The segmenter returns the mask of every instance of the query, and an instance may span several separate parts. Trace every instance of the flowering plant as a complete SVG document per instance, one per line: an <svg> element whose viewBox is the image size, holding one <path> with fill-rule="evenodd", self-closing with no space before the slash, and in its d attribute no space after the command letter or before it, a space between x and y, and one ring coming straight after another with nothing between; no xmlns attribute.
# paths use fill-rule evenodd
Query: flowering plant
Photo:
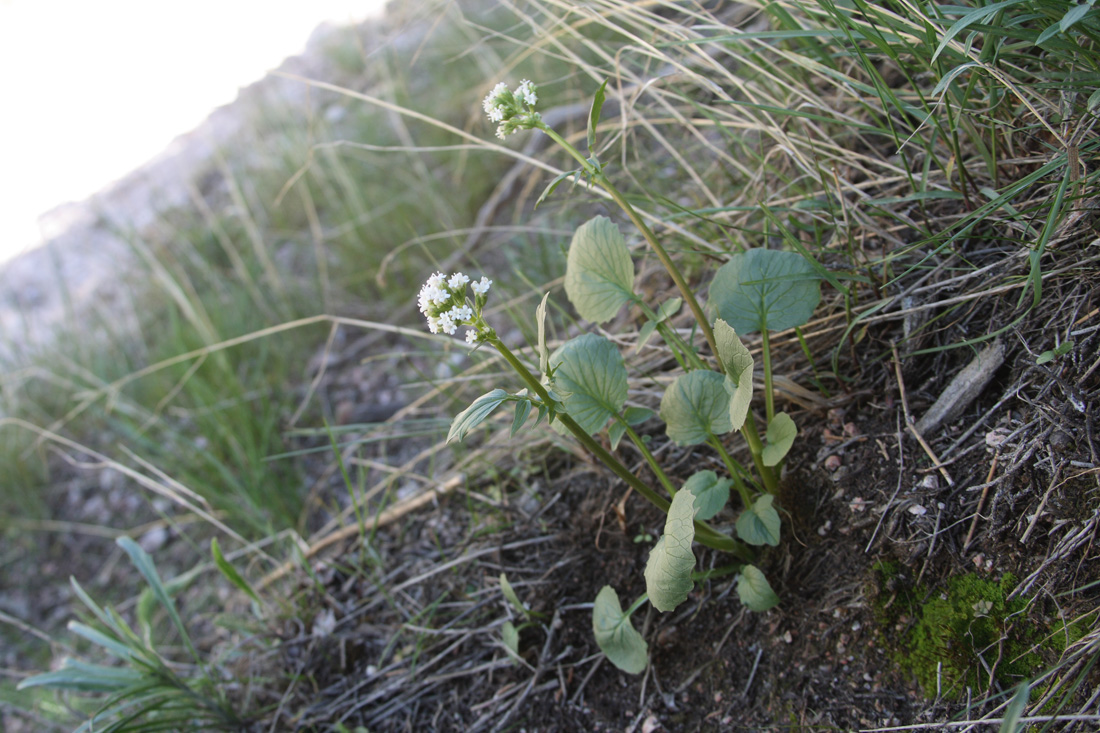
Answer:
<svg viewBox="0 0 1100 733"><path fill-rule="evenodd" d="M653 410L626 406L628 376L623 355L612 341L592 332L569 340L551 354L545 342L546 295L536 311L538 375L501 341L482 316L490 280L472 284L474 299L466 297L467 275L432 275L420 292L420 305L431 331L454 334L459 326L470 326L466 342L496 347L526 386L514 395L497 388L480 397L454 418L447 441L461 440L505 402L515 403L513 434L524 426L533 408L561 431L568 431L617 476L667 515L664 532L653 548L645 569L646 592L624 612L614 589L606 585L594 600L593 631L599 646L617 667L636 674L647 665L647 644L630 622L631 614L647 601L664 613L686 601L697 580L737 572L739 598L750 610L765 611L780 602L763 573L753 564L759 548L779 544L782 524L776 504L779 472L798 432L792 418L774 408L768 331L796 328L808 320L820 299L818 266L797 253L760 249L738 253L717 270L710 285L706 312L660 241L606 175L595 153L595 140L607 82L596 92L588 119L588 158L546 124L536 110L537 88L525 79L514 92L501 82L484 99L484 109L501 139L521 129L541 130L566 150L581 166L554 179L538 200L543 201L565 177L580 176L604 189L621 208L666 269L682 296L652 306L635 292L633 258L619 227L606 217L597 217L577 228L569 248L564 289L579 316L598 325L614 318L626 304L636 306L646 319L638 334L639 346L656 333L664 340L683 370L661 397L659 416L671 441L682 446L708 445L722 461L728 476L709 470L699 471L677 486L634 428L654 417ZM738 335L760 332L766 430L761 436L751 407L756 360ZM624 437L633 443L662 487L654 490L613 455ZM694 543L733 554L739 562L724 569L696 573ZM686 302L709 348L709 357L668 323ZM740 430L752 454L755 475L729 455L723 436ZM742 507L732 527L737 538L709 523L720 517L734 489ZM594 437L605 430L610 450Z"/></svg>

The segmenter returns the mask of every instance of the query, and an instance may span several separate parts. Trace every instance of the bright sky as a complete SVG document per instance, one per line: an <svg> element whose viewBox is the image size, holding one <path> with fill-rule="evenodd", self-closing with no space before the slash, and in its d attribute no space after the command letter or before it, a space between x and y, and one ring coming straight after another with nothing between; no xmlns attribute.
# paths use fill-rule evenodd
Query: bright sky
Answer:
<svg viewBox="0 0 1100 733"><path fill-rule="evenodd" d="M313 0L272 4L269 0L191 0L169 3L150 0L0 0L0 262L39 243L37 216L61 203L83 199L158 154L174 137L195 127L216 107L234 100L239 87L246 86L302 49L313 29L323 21L354 21L380 11L385 0Z"/></svg>

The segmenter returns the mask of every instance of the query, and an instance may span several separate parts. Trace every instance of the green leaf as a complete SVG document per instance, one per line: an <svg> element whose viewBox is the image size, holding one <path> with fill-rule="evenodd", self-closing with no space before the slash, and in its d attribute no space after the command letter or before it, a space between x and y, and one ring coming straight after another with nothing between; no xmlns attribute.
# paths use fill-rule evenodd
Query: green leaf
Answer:
<svg viewBox="0 0 1100 733"><path fill-rule="evenodd" d="M633 627L628 616L623 613L617 594L611 586L604 586L597 595L593 607L593 631L598 645L612 663L622 671L632 674L638 674L646 668L648 650L646 642Z"/></svg>
<svg viewBox="0 0 1100 733"><path fill-rule="evenodd" d="M527 399L521 399L516 402L515 412L510 435L513 436L521 429L526 422L532 407L531 401Z"/></svg>
<svg viewBox="0 0 1100 733"><path fill-rule="evenodd" d="M940 54L955 37L972 25L983 23L1000 11L1010 6L1020 4L1024 0L1003 0L1003 1L977 8L966 13L955 22L943 37L930 61L934 63Z"/></svg>
<svg viewBox="0 0 1100 733"><path fill-rule="evenodd" d="M623 422L616 421L611 424L609 431L609 437L612 451L616 449L626 433L627 427Z"/></svg>
<svg viewBox="0 0 1100 733"><path fill-rule="evenodd" d="M762 452L763 463L767 466L776 466L782 461L792 446L797 433L797 429L794 422L784 411L775 415L768 425L766 436L766 444Z"/></svg>
<svg viewBox="0 0 1100 733"><path fill-rule="evenodd" d="M729 409L732 430L740 429L744 423L751 403L753 388L752 380L754 365L753 357L737 335L736 331L725 320L719 319L714 323L714 335L718 352L727 375L725 387L730 396Z"/></svg>
<svg viewBox="0 0 1100 733"><path fill-rule="evenodd" d="M666 520L664 533L651 551L644 573L650 603L661 612L672 611L687 598L694 585L691 574L695 564L695 558L691 548L695 532L693 523L695 496L689 491L679 491L673 498Z"/></svg>
<svg viewBox="0 0 1100 733"><path fill-rule="evenodd" d="M780 539L781 521L777 511L773 506L774 496L766 494L760 497L748 508L743 511L736 523L736 529L739 537L748 544L756 546L766 545L777 546Z"/></svg>
<svg viewBox="0 0 1100 733"><path fill-rule="evenodd" d="M694 518L700 521L705 521L714 517L728 502L732 480L725 478L719 478L715 472L710 470L704 470L694 474L683 484L681 491L689 492L695 497L694 506Z"/></svg>
<svg viewBox="0 0 1100 733"><path fill-rule="evenodd" d="M176 608L159 576L155 566L148 553L129 537L123 536L116 539L116 544L126 552L134 565L145 579L158 602L163 606L193 659L198 663L199 657L184 626Z"/></svg>
<svg viewBox="0 0 1100 733"><path fill-rule="evenodd" d="M580 170L570 170L562 173L555 177L544 189L536 201L534 208L537 209L553 192L563 181L570 177L578 174Z"/></svg>
<svg viewBox="0 0 1100 733"><path fill-rule="evenodd" d="M708 305L713 314L722 319L738 333L746 334L758 331L776 331L803 325L808 321L820 300L820 287L819 278L812 264L798 253L763 249L753 249L733 255L729 262L718 269L710 287Z"/></svg>
<svg viewBox="0 0 1100 733"><path fill-rule="evenodd" d="M546 308L549 295L547 291L536 310L537 340L537 352L539 356L539 366L540 374L547 375L549 368L549 354L546 343L546 317L547 313Z"/></svg>
<svg viewBox="0 0 1100 733"><path fill-rule="evenodd" d="M77 661L69 659L64 662L64 666L58 670L33 676L23 680L17 685L16 690L38 687L89 692L117 692L142 682L145 678L140 670L128 667L111 667Z"/></svg>
<svg viewBox="0 0 1100 733"><path fill-rule="evenodd" d="M754 566L746 564L742 567L737 586L737 592L742 603L752 611L766 611L779 603L779 599L774 592L762 572Z"/></svg>
<svg viewBox="0 0 1100 733"><path fill-rule="evenodd" d="M1024 725L1019 721L1026 711L1030 695L1030 689L1029 682L1025 680L1018 687L1004 714L998 733L1018 733L1024 729Z"/></svg>
<svg viewBox="0 0 1100 733"><path fill-rule="evenodd" d="M624 418L627 424L633 427L641 424L648 420L655 415L654 411L647 408L631 406L627 408L624 414Z"/></svg>
<svg viewBox="0 0 1100 733"><path fill-rule="evenodd" d="M715 372L704 370L696 370L678 377L663 395L660 407L660 416L666 423L666 431L670 439L681 445L693 445L704 442L712 435L722 435L733 430L730 418L730 398L725 388L723 376Z"/></svg>
<svg viewBox="0 0 1100 733"><path fill-rule="evenodd" d="M606 217L597 216L576 229L569 249L564 285L567 295L581 317L594 323L602 323L614 317L625 304L637 298L633 293L634 267L629 251L617 226Z"/></svg>
<svg viewBox="0 0 1100 733"><path fill-rule="evenodd" d="M609 80L605 80L598 89L593 99L588 120L587 140L588 148L590 153L594 152L596 140L596 130L605 100L605 89Z"/></svg>
<svg viewBox="0 0 1100 733"><path fill-rule="evenodd" d="M512 655L519 657L519 633L515 626L509 621L505 621L502 627L502 638L505 646Z"/></svg>
<svg viewBox="0 0 1100 733"><path fill-rule="evenodd" d="M131 660L136 652L120 641L84 624L74 621L70 621L67 626L69 630L97 645L102 647L115 657L124 660Z"/></svg>
<svg viewBox="0 0 1100 733"><path fill-rule="evenodd" d="M519 613L526 617L528 614L528 610L525 605L521 602L507 578L505 573L501 573L499 578L502 594L512 605Z"/></svg>
<svg viewBox="0 0 1100 733"><path fill-rule="evenodd" d="M607 339L594 334L585 334L562 345L551 357L551 362L558 365L554 373L553 387L561 397L566 412L591 436L602 429L608 420L622 410L627 396L627 372L623 358L617 347Z"/></svg>
<svg viewBox="0 0 1100 733"><path fill-rule="evenodd" d="M219 570L232 584L251 598L258 604L262 605L261 600L249 583L239 573L225 558L222 553L216 537L211 539L211 553L215 563Z"/></svg>
<svg viewBox="0 0 1100 733"><path fill-rule="evenodd" d="M470 431L481 423L503 402L509 397L508 393L501 389L495 389L476 399L471 405L456 416L451 425L446 442L462 441Z"/></svg>

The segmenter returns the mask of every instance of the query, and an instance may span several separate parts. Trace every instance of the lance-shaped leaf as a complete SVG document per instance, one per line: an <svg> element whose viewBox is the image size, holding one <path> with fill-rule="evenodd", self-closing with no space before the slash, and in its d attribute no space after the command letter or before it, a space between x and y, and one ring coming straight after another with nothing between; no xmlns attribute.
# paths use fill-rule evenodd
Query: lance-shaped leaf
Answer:
<svg viewBox="0 0 1100 733"><path fill-rule="evenodd" d="M798 253L763 249L752 249L745 252L736 254L717 271L710 287L708 304L711 311L739 333L746 334L758 331L781 330L802 325L807 322L820 300L819 277L811 263Z"/></svg>
<svg viewBox="0 0 1100 733"><path fill-rule="evenodd" d="M750 507L744 510L738 519L736 525L738 536L748 544L756 546L764 545L777 546L780 539L781 520L773 505L774 497L766 494L757 499Z"/></svg>
<svg viewBox="0 0 1100 733"><path fill-rule="evenodd" d="M714 471L704 470L694 474L684 483L681 492L689 492L695 497L694 506L695 519L705 521L714 517L728 502L732 481L727 478L719 478Z"/></svg>
<svg viewBox="0 0 1100 733"><path fill-rule="evenodd" d="M602 323L614 317L624 304L636 298L633 292L634 268L629 251L617 226L606 217L598 216L579 227L574 234L568 255L564 284L567 295L582 318L595 323Z"/></svg>
<svg viewBox="0 0 1100 733"><path fill-rule="evenodd" d="M594 154L594 149L596 145L596 129L598 125L605 99L605 91L608 81L606 79L600 86L594 96L589 115L587 134L587 142L590 154Z"/></svg>
<svg viewBox="0 0 1100 733"><path fill-rule="evenodd" d="M717 349L727 375L725 386L730 396L729 410L732 429L736 430L741 428L747 416L751 401L753 388L752 380L754 365L753 357L737 335L736 330L721 318L714 323L714 333Z"/></svg>
<svg viewBox="0 0 1100 733"><path fill-rule="evenodd" d="M547 291L536 310L537 342L537 352L539 356L539 364L540 374L545 375L548 373L549 363L549 354L546 343L546 308L549 295Z"/></svg>
<svg viewBox="0 0 1100 733"><path fill-rule="evenodd" d="M458 414L452 422L446 442L462 441L471 430L481 423L503 402L509 397L508 393L501 389L495 389L478 398L467 408Z"/></svg>
<svg viewBox="0 0 1100 733"><path fill-rule="evenodd" d="M754 566L746 564L742 567L737 586L737 592L742 603L752 611L766 611L779 603L779 599L772 589L762 572Z"/></svg>
<svg viewBox="0 0 1100 733"><path fill-rule="evenodd" d="M661 398L660 416L666 423L666 431L669 437L679 445L694 445L706 441L709 436L726 434L733 429L730 419L730 398L725 388L723 376L712 371L696 370L677 378Z"/></svg>
<svg viewBox="0 0 1100 733"><path fill-rule="evenodd" d="M768 425L766 436L766 444L762 452L763 463L767 466L775 466L779 464L789 451L797 434L797 429L794 422L784 411L775 415Z"/></svg>
<svg viewBox="0 0 1100 733"><path fill-rule="evenodd" d="M651 552L644 573L650 603L661 612L672 611L687 598L694 585L690 575L696 562L691 547L695 532L693 523L695 496L689 491L679 491L673 499L667 515L664 533Z"/></svg>
<svg viewBox="0 0 1100 733"><path fill-rule="evenodd" d="M601 430L609 419L623 409L627 395L627 372L622 355L612 342L596 334L585 334L562 345L551 357L551 363L558 365L554 373L553 388L561 397L566 411L590 436Z"/></svg>
<svg viewBox="0 0 1100 733"><path fill-rule="evenodd" d="M593 607L593 632L599 647L616 667L630 674L638 674L645 669L647 661L647 644L640 634L633 628L629 617L623 613L618 596L611 586L604 586L597 595Z"/></svg>
<svg viewBox="0 0 1100 733"><path fill-rule="evenodd" d="M511 655L515 657L519 657L519 633L515 626L509 621L505 621L502 627L502 640L506 648Z"/></svg>

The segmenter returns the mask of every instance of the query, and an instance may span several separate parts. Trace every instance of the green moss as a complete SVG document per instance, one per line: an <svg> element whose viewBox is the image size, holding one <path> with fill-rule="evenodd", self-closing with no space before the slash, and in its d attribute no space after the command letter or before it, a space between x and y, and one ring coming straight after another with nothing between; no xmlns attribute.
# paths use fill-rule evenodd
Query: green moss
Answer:
<svg viewBox="0 0 1100 733"><path fill-rule="evenodd" d="M1003 687L1010 687L1033 675L1041 663L1039 656L1031 649L1038 630L1027 621L1027 601L1007 598L1017 580L1007 573L998 583L973 574L952 578L943 592L936 594L916 610L916 621L907 638L907 652L899 661L912 671L928 696L960 697L966 690L983 691L991 687L994 678Z"/></svg>

